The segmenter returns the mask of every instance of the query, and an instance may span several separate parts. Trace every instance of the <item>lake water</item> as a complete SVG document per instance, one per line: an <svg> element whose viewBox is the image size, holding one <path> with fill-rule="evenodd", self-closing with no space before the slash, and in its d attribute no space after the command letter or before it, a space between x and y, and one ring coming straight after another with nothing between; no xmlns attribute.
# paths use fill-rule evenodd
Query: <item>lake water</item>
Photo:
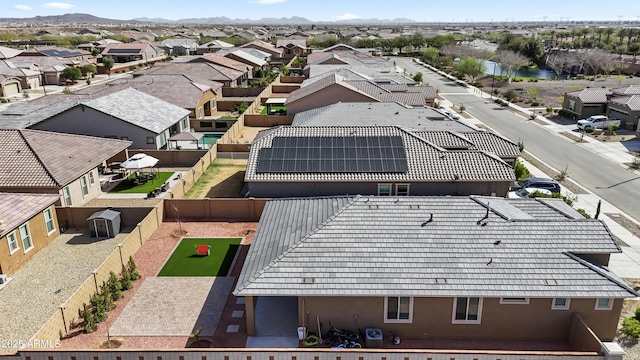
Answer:
<svg viewBox="0 0 640 360"><path fill-rule="evenodd" d="M556 74L552 70L535 68L536 69L523 68L513 75L517 77L525 77L541 79L555 78ZM492 61L485 60L485 74L494 75L501 75L506 76L506 73L502 71L500 65Z"/></svg>

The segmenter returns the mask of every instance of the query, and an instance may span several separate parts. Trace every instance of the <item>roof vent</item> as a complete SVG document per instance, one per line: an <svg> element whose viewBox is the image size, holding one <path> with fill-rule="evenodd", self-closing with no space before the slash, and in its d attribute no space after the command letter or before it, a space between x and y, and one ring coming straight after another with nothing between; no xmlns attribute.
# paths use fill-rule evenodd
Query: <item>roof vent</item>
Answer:
<svg viewBox="0 0 640 360"><path fill-rule="evenodd" d="M420 209L420 205L414 204L408 206L410 207L408 208L413 209Z"/></svg>
<svg viewBox="0 0 640 360"><path fill-rule="evenodd" d="M311 277L303 277L302 279L302 283L305 284L313 284L315 282L315 278Z"/></svg>
<svg viewBox="0 0 640 360"><path fill-rule="evenodd" d="M554 279L546 279L545 282L546 285L550 285L555 286L553 285L558 285L558 282Z"/></svg>
<svg viewBox="0 0 640 360"><path fill-rule="evenodd" d="M369 209L378 209L378 205L372 204L373 205L369 205Z"/></svg>
<svg viewBox="0 0 640 360"><path fill-rule="evenodd" d="M447 279L443 278L436 278L435 281L436 284L445 284L447 283Z"/></svg>

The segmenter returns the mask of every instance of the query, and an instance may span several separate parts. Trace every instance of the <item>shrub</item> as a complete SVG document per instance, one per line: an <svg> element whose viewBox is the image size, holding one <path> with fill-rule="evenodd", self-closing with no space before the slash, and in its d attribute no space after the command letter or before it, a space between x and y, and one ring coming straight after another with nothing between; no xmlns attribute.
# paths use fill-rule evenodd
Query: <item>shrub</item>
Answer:
<svg viewBox="0 0 640 360"><path fill-rule="evenodd" d="M538 106L541 104L537 101L533 101L532 103L531 101L531 106Z"/></svg>
<svg viewBox="0 0 640 360"><path fill-rule="evenodd" d="M135 65L130 65L129 68L129 70L133 71L137 69L137 66Z"/></svg>
<svg viewBox="0 0 640 360"><path fill-rule="evenodd" d="M586 210L579 208L581 209L576 209L576 211L582 215L584 217L588 219L590 218L590 216L586 211Z"/></svg>
<svg viewBox="0 0 640 360"><path fill-rule="evenodd" d="M553 113L553 108L551 106L547 106L546 108L546 112L549 113Z"/></svg>
<svg viewBox="0 0 640 360"><path fill-rule="evenodd" d="M634 338L640 338L640 321L634 317L628 317L623 320L622 327L622 331L626 334Z"/></svg>
<svg viewBox="0 0 640 360"><path fill-rule="evenodd" d="M94 331L96 326L95 319L93 313L90 308L86 303L83 303L83 307L80 313L81 316L83 320L85 333L90 333Z"/></svg>
<svg viewBox="0 0 640 360"><path fill-rule="evenodd" d="M126 266L122 267L121 277L120 281L122 290L127 290L132 288L132 283L131 274L129 270L128 270Z"/></svg>
<svg viewBox="0 0 640 360"><path fill-rule="evenodd" d="M531 177L531 173L529 171L520 161L516 160L515 168L514 171L517 179L519 180Z"/></svg>
<svg viewBox="0 0 640 360"><path fill-rule="evenodd" d="M110 275L107 283L107 287L113 301L116 301L122 298L122 286L116 275L112 270L110 273Z"/></svg>
<svg viewBox="0 0 640 360"><path fill-rule="evenodd" d="M128 262L129 272L132 280L136 280L140 279L140 275L137 270L137 267L132 257L133 256L130 256Z"/></svg>

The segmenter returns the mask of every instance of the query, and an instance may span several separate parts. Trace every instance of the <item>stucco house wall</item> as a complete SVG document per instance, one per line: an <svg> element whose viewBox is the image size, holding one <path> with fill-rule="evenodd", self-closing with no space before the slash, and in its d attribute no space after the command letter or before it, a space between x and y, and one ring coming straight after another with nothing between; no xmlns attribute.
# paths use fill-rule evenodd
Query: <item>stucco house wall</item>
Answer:
<svg viewBox="0 0 640 360"><path fill-rule="evenodd" d="M286 104L287 108L287 115L295 115L296 113L333 104L340 102L346 103L351 102L377 102L377 100L363 94L348 89L342 86L334 85L323 89L307 96Z"/></svg>

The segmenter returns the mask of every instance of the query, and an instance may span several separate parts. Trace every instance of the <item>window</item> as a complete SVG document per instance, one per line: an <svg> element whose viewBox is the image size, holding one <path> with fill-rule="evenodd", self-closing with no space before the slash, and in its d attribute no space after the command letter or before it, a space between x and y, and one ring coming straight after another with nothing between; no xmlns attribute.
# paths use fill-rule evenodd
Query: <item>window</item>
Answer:
<svg viewBox="0 0 640 360"><path fill-rule="evenodd" d="M202 105L204 106L204 110L207 110L205 111L209 110L210 107L210 103L208 102L206 102Z"/></svg>
<svg viewBox="0 0 640 360"><path fill-rule="evenodd" d="M211 100L211 107L213 110L216 106L216 102L215 100Z"/></svg>
<svg viewBox="0 0 640 360"><path fill-rule="evenodd" d="M570 299L568 298L555 298L553 299L552 308L554 310L565 310L569 309L570 305Z"/></svg>
<svg viewBox="0 0 640 360"><path fill-rule="evenodd" d="M385 302L385 316L384 323L401 322L406 322L410 323L412 320L413 298L409 297L386 297Z"/></svg>
<svg viewBox="0 0 640 360"><path fill-rule="evenodd" d="M65 206L71 206L72 204L69 187L68 186L63 188L63 194Z"/></svg>
<svg viewBox="0 0 640 360"><path fill-rule="evenodd" d="M202 118L203 116L203 110L202 108L198 108L198 118Z"/></svg>
<svg viewBox="0 0 640 360"><path fill-rule="evenodd" d="M86 177L84 176L83 175L80 179L82 192L84 198L85 197L88 195L88 190Z"/></svg>
<svg viewBox="0 0 640 360"><path fill-rule="evenodd" d="M43 211L44 215L45 223L47 230L48 234L50 234L55 231L55 227L53 218L51 208L49 208Z"/></svg>
<svg viewBox="0 0 640 360"><path fill-rule="evenodd" d="M185 130L189 128L188 123L188 118L184 118L182 124L182 128Z"/></svg>
<svg viewBox="0 0 640 360"><path fill-rule="evenodd" d="M122 140L127 140L128 142L129 138L127 137L123 137L119 138Z"/></svg>
<svg viewBox="0 0 640 360"><path fill-rule="evenodd" d="M155 142L155 138L153 137L147 137L146 139L146 143L149 144L154 144Z"/></svg>
<svg viewBox="0 0 640 360"><path fill-rule="evenodd" d="M459 323L465 323L478 324L481 322L482 298L476 297L460 297L454 298L453 321L454 324Z"/></svg>
<svg viewBox="0 0 640 360"><path fill-rule="evenodd" d="M596 305L595 310L611 310L613 305L613 302L611 298L598 298L596 301Z"/></svg>
<svg viewBox="0 0 640 360"><path fill-rule="evenodd" d="M203 128L209 128L213 127L213 123L210 121L200 121L200 127Z"/></svg>
<svg viewBox="0 0 640 360"><path fill-rule="evenodd" d="M575 108L575 101L573 100L569 100L568 104L569 106L569 110L573 111Z"/></svg>
<svg viewBox="0 0 640 360"><path fill-rule="evenodd" d="M24 252L26 253L33 248L33 245L30 237L30 233L27 224L20 226L19 230L22 241Z"/></svg>
<svg viewBox="0 0 640 360"><path fill-rule="evenodd" d="M12 254L16 252L19 248L16 237L15 232L13 232L9 234L8 233L7 238L8 244L10 252L10 254Z"/></svg>
<svg viewBox="0 0 640 360"><path fill-rule="evenodd" d="M164 146L167 142L167 139L166 134L164 131L160 136L160 146Z"/></svg>
<svg viewBox="0 0 640 360"><path fill-rule="evenodd" d="M92 187L95 183L95 181L93 172L89 172L88 175L89 181L89 183Z"/></svg>
<svg viewBox="0 0 640 360"><path fill-rule="evenodd" d="M390 196L391 194L391 184L378 184L378 195L381 196Z"/></svg>
<svg viewBox="0 0 640 360"><path fill-rule="evenodd" d="M215 128L218 129L226 129L228 126L227 122L216 121L215 124Z"/></svg>
<svg viewBox="0 0 640 360"><path fill-rule="evenodd" d="M501 298L500 300L500 304L529 304L529 298L519 297L518 298L514 297L510 297L508 298Z"/></svg>
<svg viewBox="0 0 640 360"><path fill-rule="evenodd" d="M396 184L396 195L399 196L408 196L409 194L409 184Z"/></svg>

